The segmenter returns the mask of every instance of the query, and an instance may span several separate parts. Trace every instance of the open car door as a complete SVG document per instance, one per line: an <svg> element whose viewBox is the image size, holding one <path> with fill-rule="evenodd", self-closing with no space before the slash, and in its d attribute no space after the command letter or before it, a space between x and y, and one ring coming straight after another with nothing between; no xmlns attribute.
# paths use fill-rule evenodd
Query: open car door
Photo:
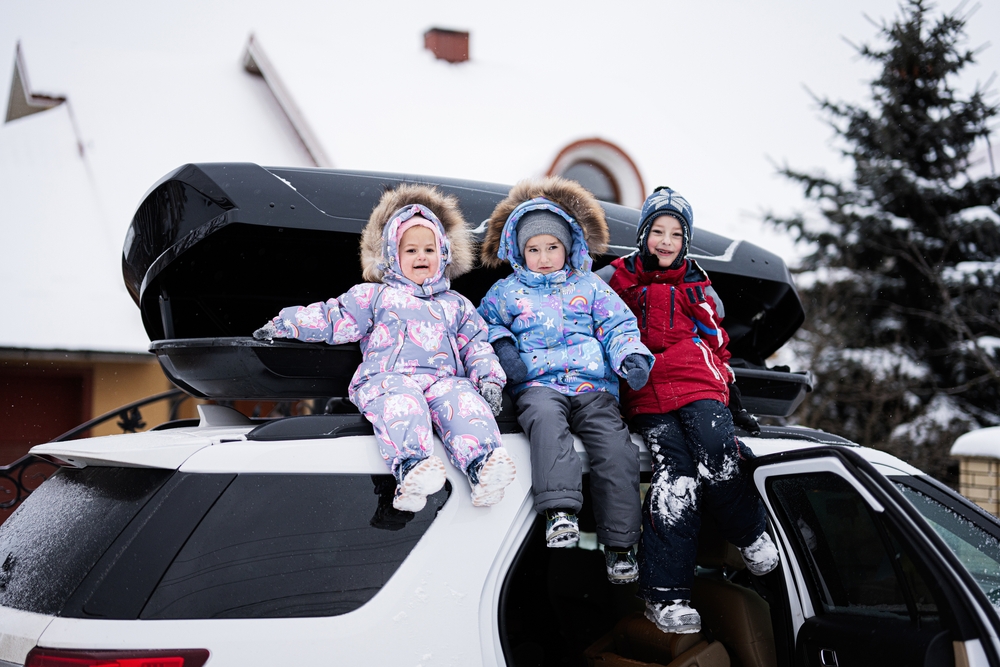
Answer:
<svg viewBox="0 0 1000 667"><path fill-rule="evenodd" d="M951 546L904 494L910 492L888 478L859 453L845 447L823 447L764 456L754 462L754 481L766 505L775 537L782 551L784 586L789 607L783 634L795 640L787 653L793 664L826 667L856 665L913 665L1000 666L997 633L998 617L986 594Z"/></svg>

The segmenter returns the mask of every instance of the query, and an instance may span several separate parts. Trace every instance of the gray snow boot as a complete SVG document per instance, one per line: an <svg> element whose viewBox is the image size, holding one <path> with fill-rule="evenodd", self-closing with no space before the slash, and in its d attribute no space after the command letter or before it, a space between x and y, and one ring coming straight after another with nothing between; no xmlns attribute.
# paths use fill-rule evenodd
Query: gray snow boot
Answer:
<svg viewBox="0 0 1000 667"><path fill-rule="evenodd" d="M639 575L634 544L624 550L606 546L604 550L606 562L607 575L610 582L616 584L628 584L636 581Z"/></svg>
<svg viewBox="0 0 1000 667"><path fill-rule="evenodd" d="M579 542L579 533L578 520L575 514L561 510L546 510L546 546L550 548L564 548L574 546Z"/></svg>

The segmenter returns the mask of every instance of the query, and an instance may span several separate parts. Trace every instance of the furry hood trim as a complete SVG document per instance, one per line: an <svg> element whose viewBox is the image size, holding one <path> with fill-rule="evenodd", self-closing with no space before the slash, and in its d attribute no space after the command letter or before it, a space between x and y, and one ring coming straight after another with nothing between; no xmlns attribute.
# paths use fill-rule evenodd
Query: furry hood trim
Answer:
<svg viewBox="0 0 1000 667"><path fill-rule="evenodd" d="M368 282L383 282L385 267L390 264L390 258L386 256L391 247L394 253L396 246L395 239L386 240L382 237L386 227L401 209L410 205L420 205L432 212L440 223L451 250L440 258L445 267L445 276L450 280L467 272L472 268L475 259L473 239L456 197L442 194L436 187L413 184L404 184L385 192L373 210L361 236L361 258L363 279Z"/></svg>
<svg viewBox="0 0 1000 667"><path fill-rule="evenodd" d="M578 183L558 176L552 176L542 179L521 181L511 189L507 197L497 205L487 223L487 229L480 249L480 262L487 267L498 267L505 261L498 256L505 226L510 216L519 205L536 198L543 198L551 201L573 218L582 230L588 251L593 254L600 254L606 251L609 238L609 233L603 209L596 198Z"/></svg>

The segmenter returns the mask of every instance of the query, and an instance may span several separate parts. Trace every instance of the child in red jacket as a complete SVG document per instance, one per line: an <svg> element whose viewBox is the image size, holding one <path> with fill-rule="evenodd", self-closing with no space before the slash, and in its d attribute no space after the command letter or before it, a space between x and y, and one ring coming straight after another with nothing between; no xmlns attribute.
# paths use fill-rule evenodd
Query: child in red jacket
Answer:
<svg viewBox="0 0 1000 667"><path fill-rule="evenodd" d="M739 462L754 455L736 436L729 401L733 373L729 366L728 337L720 324L718 299L705 272L687 256L694 215L687 201L670 188L658 188L643 204L637 236L637 251L612 263L615 268L610 284L638 318L641 339L656 358L647 384L637 391L623 385L623 406L633 429L641 433L650 451L655 471L643 506L643 528L639 548L640 594L646 601L646 616L665 632L688 633L701 631L700 614L689 606L702 509L713 514L725 537L739 549L751 573L762 576L778 565L778 551L767 533L763 505Z"/></svg>

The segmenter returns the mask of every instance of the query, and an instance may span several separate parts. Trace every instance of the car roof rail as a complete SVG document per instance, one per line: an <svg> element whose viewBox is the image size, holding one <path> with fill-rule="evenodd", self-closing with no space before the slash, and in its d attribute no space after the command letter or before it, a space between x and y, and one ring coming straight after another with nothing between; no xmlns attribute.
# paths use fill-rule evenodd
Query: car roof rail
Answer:
<svg viewBox="0 0 1000 667"><path fill-rule="evenodd" d="M827 445L834 445L856 447L860 447L859 444L840 436L816 429L798 426L778 426L762 425L760 433L752 437L763 439L771 439L798 440ZM751 434L738 428L738 433L742 438Z"/></svg>
<svg viewBox="0 0 1000 667"><path fill-rule="evenodd" d="M370 436L374 434L373 425L361 414L323 414L315 415L292 416L273 420L256 427L245 436L248 441L271 441L336 438L352 436Z"/></svg>

